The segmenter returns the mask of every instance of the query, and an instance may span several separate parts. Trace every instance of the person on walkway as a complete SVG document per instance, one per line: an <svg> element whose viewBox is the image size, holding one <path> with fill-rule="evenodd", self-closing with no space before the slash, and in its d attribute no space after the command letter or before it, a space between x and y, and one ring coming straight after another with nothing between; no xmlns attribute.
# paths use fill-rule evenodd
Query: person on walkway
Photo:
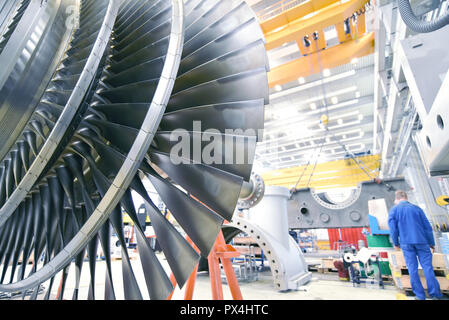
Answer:
<svg viewBox="0 0 449 320"><path fill-rule="evenodd" d="M426 296L418 272L418 258L423 270L427 285L429 296L434 299L442 299L442 295L439 284L435 276L432 263L432 253L434 250L435 243L431 225L421 208L409 202L406 192L399 190L395 193L395 205L389 212L388 224L390 229L390 233L394 246L396 250L402 250L409 273L412 289L418 300L425 300Z"/></svg>

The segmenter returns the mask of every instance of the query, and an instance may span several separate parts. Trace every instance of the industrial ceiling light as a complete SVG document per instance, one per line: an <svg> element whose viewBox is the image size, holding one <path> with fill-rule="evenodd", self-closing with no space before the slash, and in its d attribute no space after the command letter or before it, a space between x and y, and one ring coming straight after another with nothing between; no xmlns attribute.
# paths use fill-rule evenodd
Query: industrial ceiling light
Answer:
<svg viewBox="0 0 449 320"><path fill-rule="evenodd" d="M279 92L282 90L282 86L280 85L276 85L275 88L276 91Z"/></svg>
<svg viewBox="0 0 449 320"><path fill-rule="evenodd" d="M347 101L340 103L339 103L335 105L328 107L328 111L334 110L348 106L353 105L359 103L359 101L358 99L354 99L352 100Z"/></svg>
<svg viewBox="0 0 449 320"><path fill-rule="evenodd" d="M288 89L278 93L274 93L270 95L270 99L275 99L295 93L306 90L329 83L335 81L350 77L356 74L356 70L351 70L349 71L348 71L331 76L325 79L322 79L298 86Z"/></svg>
<svg viewBox="0 0 449 320"><path fill-rule="evenodd" d="M337 97L333 97L332 96L331 101L334 105L338 103L338 98Z"/></svg>
<svg viewBox="0 0 449 320"><path fill-rule="evenodd" d="M323 76L325 77L329 77L331 75L331 71L328 69L324 69L323 72Z"/></svg>
<svg viewBox="0 0 449 320"><path fill-rule="evenodd" d="M316 103L310 103L310 107L313 111L302 112L300 115L299 113L286 119L279 121L275 121L274 112L270 113L271 117L269 121L265 122L265 131L272 127L273 124L278 130L281 126L290 125L294 124L296 126L299 121L303 121L306 117L304 116L312 116L322 111L317 109ZM351 100L336 104L328 107L328 111L340 109L341 108L359 103L359 98Z"/></svg>
<svg viewBox="0 0 449 320"><path fill-rule="evenodd" d="M341 124L339 125L343 124L343 120L341 118L337 120L338 124Z"/></svg>
<svg viewBox="0 0 449 320"><path fill-rule="evenodd" d="M280 118L288 118L294 116L299 112L296 111L298 111L296 107L294 106L289 106L291 107L284 108L281 113Z"/></svg>
<svg viewBox="0 0 449 320"><path fill-rule="evenodd" d="M359 61L360 60L356 57L352 59L351 62L352 65L356 65Z"/></svg>
<svg viewBox="0 0 449 320"><path fill-rule="evenodd" d="M356 151L361 151L363 148L364 144L362 143L354 143L352 144L348 144L347 147L349 150Z"/></svg>
<svg viewBox="0 0 449 320"><path fill-rule="evenodd" d="M337 96L355 91L357 90L357 88L356 86L353 86L339 90L327 93L326 96L326 98L333 96ZM325 97L323 95L319 95L305 101L304 103L309 103L321 100Z"/></svg>
<svg viewBox="0 0 449 320"><path fill-rule="evenodd" d="M345 135L357 133L363 132L362 129L358 128L359 129L352 130L348 130L341 132L340 131L340 135L344 135L345 133Z"/></svg>
<svg viewBox="0 0 449 320"><path fill-rule="evenodd" d="M271 160L279 157L286 153L291 154L295 154L302 153L305 151L315 147L317 145L312 143L315 139L320 139L322 137L314 136L306 139L297 138L298 140L294 138L282 144L276 144L276 146L269 148L261 149L259 146L257 150L259 152L263 152L264 156L264 160L270 161ZM284 146L290 146L295 143L297 149L293 150L289 150L283 151L278 152L279 149ZM354 136L343 140L346 142L353 141L357 141L361 136ZM336 143L331 140L325 145L331 145ZM350 134L348 133L340 133L339 136L341 136L344 134ZM323 149L328 151L332 149L330 148L326 149ZM298 146L298 144L302 144L302 146Z"/></svg>
<svg viewBox="0 0 449 320"><path fill-rule="evenodd" d="M273 33L279 32L280 31L284 29L284 27L285 29L287 25L285 25L280 27L279 27L274 30L273 29Z"/></svg>
<svg viewBox="0 0 449 320"><path fill-rule="evenodd" d="M306 82L304 77L302 77L298 78L299 85L300 84L304 84Z"/></svg>
<svg viewBox="0 0 449 320"><path fill-rule="evenodd" d="M293 128L293 130L297 130L297 125L298 121L302 121L305 120L305 117L301 116L297 118L293 116L287 119L289 120L281 120L276 122L276 127L272 129L265 129L263 133L271 132L269 133L278 132L284 132L288 129ZM345 113L341 113L337 116L340 116L342 122L337 125L329 126L328 129L337 129L343 126L345 127L360 124L361 121L359 119L352 121L348 121L343 124L342 118L351 118L360 114L360 111L357 110ZM308 119L308 124L311 125L316 126L321 129L317 129L315 130L309 132L311 133L317 133L322 132L326 128L320 120L315 120L315 121ZM270 141L263 141L259 143L261 145L268 144ZM302 127L301 132L305 131ZM329 107L330 110L333 106ZM314 113L312 111L308 113Z"/></svg>
<svg viewBox="0 0 449 320"><path fill-rule="evenodd" d="M359 97L361 96L359 91L358 90L355 94L356 99L357 98L361 98Z"/></svg>

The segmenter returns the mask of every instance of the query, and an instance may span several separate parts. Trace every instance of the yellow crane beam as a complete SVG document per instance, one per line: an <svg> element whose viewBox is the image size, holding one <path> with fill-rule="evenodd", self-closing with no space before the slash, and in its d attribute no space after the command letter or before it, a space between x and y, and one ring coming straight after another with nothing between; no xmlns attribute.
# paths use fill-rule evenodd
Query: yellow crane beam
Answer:
<svg viewBox="0 0 449 320"><path fill-rule="evenodd" d="M374 33L368 33L355 40L348 41L325 50L298 59L272 69L268 74L269 87L271 88L296 80L301 77L306 77L320 72L319 66L323 69L329 69L337 67L344 64L350 63L353 58L359 58L374 53Z"/></svg>
<svg viewBox="0 0 449 320"><path fill-rule="evenodd" d="M351 158L326 162L317 164L313 171L314 164L276 170L263 173L262 176L267 185L283 186L289 188L293 188L300 178L297 188L303 188L308 187L318 189L345 188L356 186L358 183L371 180L377 177L380 166L380 155L371 155L367 156L357 157L357 160L363 164L365 170L370 173L369 177L364 170Z"/></svg>
<svg viewBox="0 0 449 320"><path fill-rule="evenodd" d="M368 0L351 0L344 2L332 0L311 0L284 11L276 16L260 23L265 34L267 51L279 47L290 42L296 42L302 55L300 58L272 69L268 76L270 88L296 80L301 77L306 77L320 72L319 67L330 69L350 62L353 58L357 58L374 53L374 33L366 34L365 19L365 14L358 14L356 21L349 18L350 32L348 33L344 26L345 20L357 12L361 13ZM323 31L330 26L335 26L340 44L330 48L326 48L327 44ZM310 46L306 47L304 41L306 34L309 38ZM313 32L318 32L318 41L313 40L312 36Z"/></svg>
<svg viewBox="0 0 449 320"><path fill-rule="evenodd" d="M344 21L358 11L364 7L368 0L351 0L342 4L339 2L335 2L325 7L315 11L305 16L299 16L295 19L288 22L285 19L285 24L269 32L265 32L266 42L266 49L270 50L281 46L285 43L296 41L298 44L302 54L307 54L308 52L303 43L303 36L309 35L311 40L313 32L318 31L320 34L319 46L314 48L312 43L312 47L308 47L312 52L326 47L323 30L331 26L335 25L341 42L350 38L354 39L366 32L365 21L359 20L364 18L364 15L360 15L356 26L351 19L351 30L353 30L351 34L346 35L344 29ZM288 11L280 15L287 15Z"/></svg>

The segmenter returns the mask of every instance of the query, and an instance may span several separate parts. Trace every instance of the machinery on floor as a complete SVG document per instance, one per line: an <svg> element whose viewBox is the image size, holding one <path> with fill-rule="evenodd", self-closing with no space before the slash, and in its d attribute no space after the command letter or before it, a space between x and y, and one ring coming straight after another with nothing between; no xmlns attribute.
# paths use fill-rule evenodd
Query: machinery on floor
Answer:
<svg viewBox="0 0 449 320"><path fill-rule="evenodd" d="M375 206L369 205L370 201L381 200L389 207L393 206L394 196L394 191L398 189L409 189L404 179L391 179L384 181L374 181L361 184L344 203L332 203L324 193L317 193L313 190L309 189L296 190L292 192L288 188L272 186L265 186L263 179L258 174L252 174L252 178L249 183L244 184L238 206L239 213L235 214L231 222L222 226L226 242L230 242L236 235L243 232L253 239L256 244L260 247L269 264L275 286L279 291L295 290L309 281L311 277L301 249L298 243L289 233L289 229L338 228L343 227L372 226L376 234L379 229L378 219L389 212L376 213ZM328 219L323 219L324 215Z"/></svg>
<svg viewBox="0 0 449 320"><path fill-rule="evenodd" d="M357 252L358 253L348 251L344 253L343 259L343 263L346 268L349 269L350 280L351 280L354 286L360 286L362 283L370 286L376 285L383 289L384 285L382 274L381 267L378 254L372 252L366 248L364 248Z"/></svg>
<svg viewBox="0 0 449 320"><path fill-rule="evenodd" d="M392 207L394 203L394 190L408 190L409 187L403 178L396 178L397 179L373 180L360 183L357 187L351 190L351 193L347 199L341 202L336 202L329 198L325 192L320 192L310 188L294 190L291 199L288 203L288 224L290 229L338 228L355 227L364 227L369 225L369 209L368 205L370 200L380 199L384 199L388 208Z"/></svg>
<svg viewBox="0 0 449 320"><path fill-rule="evenodd" d="M259 138L257 133L264 125L264 104L268 102L267 62L262 31L254 14L244 1L183 0L14 0L1 7L0 74L0 229L1 292L23 292L34 289L31 299L36 299L41 284L50 280L44 299L49 299L55 276L62 271L58 300L68 296L77 300L84 257L89 256L90 279L88 299L99 298L96 289L96 251L101 245L106 259L105 299L115 299L117 294L111 272L110 245L111 225L120 243L125 299L143 299L126 249L122 219L122 207L134 222L140 258L150 299L166 299L173 289L172 283L145 237L130 192L137 192L148 204L148 213L159 243L178 284L182 287L202 256L207 257L225 220L231 220L243 182L250 179L255 145ZM142 182L149 180L185 233L199 249L199 254L161 213L148 195ZM76 289L65 294L65 284L73 261L76 274ZM229 159L224 140L233 155L245 157L243 161ZM31 271L26 268L29 260L33 260ZM224 132L236 128L235 133Z"/></svg>

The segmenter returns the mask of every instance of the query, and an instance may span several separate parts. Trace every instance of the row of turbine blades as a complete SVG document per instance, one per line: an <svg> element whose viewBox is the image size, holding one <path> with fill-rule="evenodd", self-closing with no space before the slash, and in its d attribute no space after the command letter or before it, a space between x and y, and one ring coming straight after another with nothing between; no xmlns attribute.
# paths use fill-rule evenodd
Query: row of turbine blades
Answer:
<svg viewBox="0 0 449 320"><path fill-rule="evenodd" d="M32 0L22 0L17 6L16 10L14 10L16 3L12 1L4 1L4 3L0 5L1 6L0 11L0 21L5 23L5 28L1 28L0 30L4 29L4 33L0 33L0 54L1 54L6 44L11 36L14 32L18 24L24 13L31 1ZM14 9L12 11L13 15L11 20L7 20L11 7Z"/></svg>
<svg viewBox="0 0 449 320"><path fill-rule="evenodd" d="M72 299L85 298L79 296L81 273L86 257L90 276L88 299L143 299L142 288L146 288L151 299L166 299L174 289L168 275L172 273L181 288L199 261L200 256L207 257L225 220L231 220L243 182L250 178L255 147L264 121L264 106L268 99L267 72L268 68L262 31L255 16L245 1L239 0L171 0L80 0L78 25L62 58L16 142L0 162L0 260L2 267L0 277L0 291L34 290L31 299L37 299L42 283L48 283L44 299L50 299L55 278L62 279L57 298L63 300L70 270L75 272ZM138 252L145 282L139 284L127 250L123 226L123 212L127 213L135 225ZM156 255L139 223L132 195L138 194L146 204L148 215L167 263L163 265L161 257ZM121 250L123 293L117 291L117 279L113 278L111 252L111 234L117 235ZM104 297L100 297L97 289L97 253L100 247L103 253L106 266ZM160 210L145 188L147 182L152 185L180 228L176 228ZM173 161L172 152L180 142L172 137L178 132L188 147L179 164ZM200 155L208 151L216 161L208 164L197 159L198 135ZM236 155L243 150L244 162L235 161ZM199 250L198 254L184 237L189 237Z"/></svg>

